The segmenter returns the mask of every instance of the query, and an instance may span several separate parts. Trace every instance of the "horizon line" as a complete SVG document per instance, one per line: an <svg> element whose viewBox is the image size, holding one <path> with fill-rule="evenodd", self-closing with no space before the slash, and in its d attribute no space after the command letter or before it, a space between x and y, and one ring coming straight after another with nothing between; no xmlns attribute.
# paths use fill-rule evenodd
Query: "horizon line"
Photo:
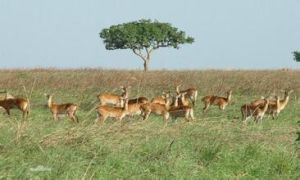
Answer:
<svg viewBox="0 0 300 180"><path fill-rule="evenodd" d="M113 68L93 67L73 67L75 68L70 67L64 68L66 67L27 67L21 68L23 67L11 68L4 68L0 67L0 71L22 71L41 70L48 71L53 70L62 71L66 71L71 70L69 71L76 70L92 70L111 71L139 71L144 72L144 70L142 69L133 69L117 68ZM208 68L188 69L190 68L184 69L168 69L164 68L160 69L152 69L148 70L148 72L159 71L299 71L300 69L300 68L289 68L284 67L280 68Z"/></svg>

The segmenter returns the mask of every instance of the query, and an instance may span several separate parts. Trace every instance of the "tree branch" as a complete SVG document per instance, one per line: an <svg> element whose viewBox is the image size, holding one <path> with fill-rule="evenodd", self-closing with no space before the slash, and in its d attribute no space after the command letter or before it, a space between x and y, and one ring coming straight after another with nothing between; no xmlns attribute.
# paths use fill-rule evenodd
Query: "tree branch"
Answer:
<svg viewBox="0 0 300 180"><path fill-rule="evenodd" d="M141 58L142 58L143 61L146 61L146 59L143 55L139 49L139 52L137 52L137 49L132 49L134 53L135 54Z"/></svg>
<svg viewBox="0 0 300 180"><path fill-rule="evenodd" d="M153 50L153 48L145 48L147 53L147 60L151 59L150 58L150 56Z"/></svg>

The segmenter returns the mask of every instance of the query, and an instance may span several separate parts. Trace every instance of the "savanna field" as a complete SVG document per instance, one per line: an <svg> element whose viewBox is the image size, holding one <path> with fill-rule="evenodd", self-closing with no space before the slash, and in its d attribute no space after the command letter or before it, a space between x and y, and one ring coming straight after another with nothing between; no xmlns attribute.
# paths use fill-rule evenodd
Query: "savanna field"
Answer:
<svg viewBox="0 0 300 180"><path fill-rule="evenodd" d="M10 94L22 97L29 97L31 104L30 114L26 120L22 120L21 112L17 109L11 110L11 118L0 108L0 179L155 179L300 179L300 146L299 141L300 93L300 71L269 70L259 71L221 71L217 70L195 71L151 71L146 73L138 71L120 71L93 69L67 70L45 69L34 69L32 70L0 70L0 90L8 90ZM170 119L167 127L163 128L162 117L153 115L146 121L142 121L140 117L124 117L122 125L113 119L108 119L102 127L95 123L96 115L95 107L99 104L96 96L101 93L108 92L120 94L119 86L131 86L129 93L130 98L145 96L149 99L161 95L162 91L169 91L174 92L177 84L182 84L182 89L193 87L198 88L198 98L194 107L195 121L187 122L182 118ZM278 95L283 99L283 89L293 89L289 103L276 120L266 116L259 125L250 120L247 126L241 120L240 106L263 96ZM54 94L54 101L58 103L74 102L80 107L77 113L79 120L78 124L71 122L66 116L55 122L47 106L47 100L43 93ZM205 115L202 111L203 105L200 99L206 95L215 95L224 96L227 90L233 90L233 100L222 113L216 106L210 108Z"/></svg>

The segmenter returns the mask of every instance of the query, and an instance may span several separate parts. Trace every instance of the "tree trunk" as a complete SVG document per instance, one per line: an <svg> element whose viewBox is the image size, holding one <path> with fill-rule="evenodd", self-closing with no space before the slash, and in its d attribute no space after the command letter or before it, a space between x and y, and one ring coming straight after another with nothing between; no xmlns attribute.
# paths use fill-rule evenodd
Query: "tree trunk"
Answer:
<svg viewBox="0 0 300 180"><path fill-rule="evenodd" d="M147 49L146 47L145 52L146 50L146 55L143 55L143 54L140 49L132 49L134 54L135 54L141 58L143 60L144 64L144 72L147 72L148 70L148 66L150 61L151 55L151 54L153 51L153 49Z"/></svg>
<svg viewBox="0 0 300 180"><path fill-rule="evenodd" d="M148 70L148 68L149 60L144 60L144 72L147 72Z"/></svg>

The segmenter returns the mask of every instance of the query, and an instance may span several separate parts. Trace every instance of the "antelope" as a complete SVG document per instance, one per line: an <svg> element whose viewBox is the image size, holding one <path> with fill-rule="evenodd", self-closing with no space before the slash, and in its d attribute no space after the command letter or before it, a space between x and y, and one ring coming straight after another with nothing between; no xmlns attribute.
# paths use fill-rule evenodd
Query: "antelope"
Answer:
<svg viewBox="0 0 300 180"><path fill-rule="evenodd" d="M164 97L163 97L165 101L164 104L159 103L155 103L151 102L150 103L142 104L141 107L140 107L143 114L143 120L147 120L150 114L153 113L157 115L162 115L163 117L164 123L164 127L166 127L168 123L169 115L170 104L171 102L169 97L169 93L165 94Z"/></svg>
<svg viewBox="0 0 300 180"><path fill-rule="evenodd" d="M179 87L182 85L178 85L177 87L176 85L176 90L177 94L183 93L187 93L186 94L185 96L191 99L193 106L194 106L197 99L198 93L198 91L194 88L189 88L185 90L179 90Z"/></svg>
<svg viewBox="0 0 300 180"><path fill-rule="evenodd" d="M148 99L145 97L139 97L137 98L128 100L128 115L132 116L137 115L142 115L142 113L141 108L140 108L142 104L144 104L148 103Z"/></svg>
<svg viewBox="0 0 300 180"><path fill-rule="evenodd" d="M178 104L178 100L181 100L181 102L185 102L185 93L181 93L183 94L178 94L176 95L174 105L170 107L169 112L171 116L172 117L176 119L178 117L185 117L186 120L189 121L189 116L191 120L194 120L193 108L189 105L180 105Z"/></svg>
<svg viewBox="0 0 300 180"><path fill-rule="evenodd" d="M258 105L266 103L265 102L265 97L263 96L261 96L261 98L257 100L251 102L250 104L254 106L258 106Z"/></svg>
<svg viewBox="0 0 300 180"><path fill-rule="evenodd" d="M281 101L280 99L278 105L275 104L277 104L276 100L270 101L269 106L269 107L266 113L272 115L272 119L275 119L275 117L278 117L279 113L285 108L288 103L290 94L294 91L292 90L285 90L284 93L284 97ZM263 104L262 99L258 99L260 100L252 101L254 102L250 103L256 106L260 105L261 106Z"/></svg>
<svg viewBox="0 0 300 180"><path fill-rule="evenodd" d="M108 93L100 94L96 97L99 99L101 107L102 106L107 105L107 104L111 104L119 107L123 107L124 105L124 99L127 98L128 98L128 88L130 88L131 87L127 87L121 86L122 94L120 95L112 94Z"/></svg>
<svg viewBox="0 0 300 180"><path fill-rule="evenodd" d="M29 106L30 104L28 99L20 98L13 98L15 97L11 98L0 100L0 107L4 108L5 109L7 114L10 115L10 109L16 108L23 112L23 118L25 118L29 113Z"/></svg>
<svg viewBox="0 0 300 180"><path fill-rule="evenodd" d="M187 92L183 92L185 93L180 93L175 96L175 98L174 107L175 105L178 106L190 106L190 102L187 98L191 99L187 96ZM176 101L177 99L177 103Z"/></svg>
<svg viewBox="0 0 300 180"><path fill-rule="evenodd" d="M0 100L9 99L14 99L15 97L10 94L5 90L5 91L0 92L1 93L5 93L5 95L0 97L2 98ZM5 109L4 108L0 106L1 109Z"/></svg>
<svg viewBox="0 0 300 180"><path fill-rule="evenodd" d="M97 119L100 125L102 125L108 117L114 118L120 121L121 124L123 118L128 114L128 98L124 98L124 106L122 107L118 107L104 106L100 105L96 110L97 111L98 119Z"/></svg>
<svg viewBox="0 0 300 180"><path fill-rule="evenodd" d="M268 104L268 108L266 112L268 114L272 114L272 119L275 119L275 115L277 118L281 110L280 109L280 100L278 96L275 96L275 100L276 99L274 103L274 101L270 101L269 106Z"/></svg>
<svg viewBox="0 0 300 180"><path fill-rule="evenodd" d="M128 104L143 103L147 103L148 102L148 98L141 96L143 97L139 97L134 99L130 99L128 100Z"/></svg>
<svg viewBox="0 0 300 180"><path fill-rule="evenodd" d="M289 98L290 94L294 91L292 90L287 91L289 90L285 90L284 93L284 99L280 100L279 107L280 111L282 111L286 106L289 101Z"/></svg>
<svg viewBox="0 0 300 180"><path fill-rule="evenodd" d="M162 96L160 96L156 97L151 100L151 103L160 104L164 105L166 102L166 98L170 98L169 97L170 92L167 93L163 92Z"/></svg>
<svg viewBox="0 0 300 180"><path fill-rule="evenodd" d="M269 104L269 99L264 99L265 103L261 107L260 105L256 106L250 103L251 104L243 104L245 105L241 106L242 120L244 120L244 123L246 123L248 118L252 116L254 117L254 120L256 123L263 118L264 114L267 112ZM280 100L276 101L279 102L279 101ZM277 98L278 100L278 97Z"/></svg>
<svg viewBox="0 0 300 180"><path fill-rule="evenodd" d="M219 106L220 111L221 110L224 110L231 100L232 96L232 92L231 90L227 92L227 96L225 97L214 96L212 95L203 97L202 100L203 104L204 102L205 107L203 108L203 112L206 112L208 109L210 105L214 105Z"/></svg>
<svg viewBox="0 0 300 180"><path fill-rule="evenodd" d="M50 110L53 116L53 118L56 122L58 120L59 116L60 115L67 114L67 115L72 121L73 122L79 122L77 115L76 117L76 112L78 109L78 105L77 105L73 103L56 104L53 100L53 95L51 95L45 94L45 95L47 98L47 103L48 107Z"/></svg>

